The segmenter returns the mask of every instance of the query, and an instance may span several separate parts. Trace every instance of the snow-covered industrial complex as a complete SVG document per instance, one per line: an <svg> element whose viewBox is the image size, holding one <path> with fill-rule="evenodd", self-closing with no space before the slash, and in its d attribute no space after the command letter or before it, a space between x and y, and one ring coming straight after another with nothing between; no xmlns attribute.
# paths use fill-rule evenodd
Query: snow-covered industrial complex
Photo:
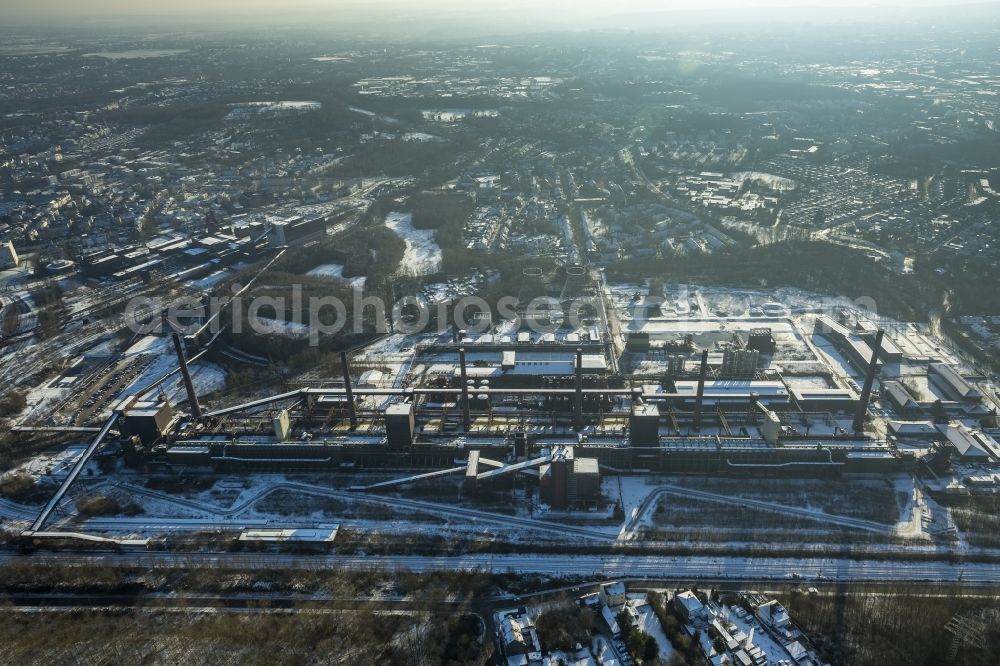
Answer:
<svg viewBox="0 0 1000 666"><path fill-rule="evenodd" d="M221 388L217 370L202 358L211 341L194 335L142 335L118 358L115 375L96 349L48 387L49 424L22 429L79 432L84 439L49 459L34 459L13 472L31 474L52 496L38 509L4 501L5 524L37 538L70 532L135 543L214 527L245 541L267 526L281 541L317 532L327 541L362 533L428 538L437 533L495 543L642 543L728 539L737 545L767 533L776 552L800 541L802 528L819 543L847 534L858 550L915 552L943 546L957 550L986 547L989 538L946 506L954 496L992 492L1000 477L994 388L963 356L925 328L885 319L846 300L820 300L804 292L613 284L588 271L573 294L600 304L584 322L535 330L530 319L489 321L475 334L453 326L441 332L389 333L342 356L336 378L312 380L276 394L207 409L201 403ZM96 494L115 499L128 515L90 515L71 500ZM87 403L57 404L79 386L95 386Z"/></svg>

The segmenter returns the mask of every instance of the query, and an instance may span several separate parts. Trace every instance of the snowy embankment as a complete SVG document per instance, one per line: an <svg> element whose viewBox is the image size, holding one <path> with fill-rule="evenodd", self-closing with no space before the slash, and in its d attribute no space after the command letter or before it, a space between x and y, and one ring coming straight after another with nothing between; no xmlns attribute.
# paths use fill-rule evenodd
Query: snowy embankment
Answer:
<svg viewBox="0 0 1000 666"><path fill-rule="evenodd" d="M433 230L420 230L413 227L411 214L394 212L387 215L385 225L403 239L406 245L406 250L400 265L400 273L416 276L429 275L441 272L442 252L440 247L436 242Z"/></svg>

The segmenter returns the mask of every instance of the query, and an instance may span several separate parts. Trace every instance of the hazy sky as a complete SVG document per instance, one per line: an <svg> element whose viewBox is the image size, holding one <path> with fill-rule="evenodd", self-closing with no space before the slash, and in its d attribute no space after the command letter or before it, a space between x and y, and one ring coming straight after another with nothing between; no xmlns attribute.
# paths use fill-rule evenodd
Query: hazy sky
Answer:
<svg viewBox="0 0 1000 666"><path fill-rule="evenodd" d="M422 33L428 36L453 37L469 33L532 32L550 30L587 30L596 28L649 29L666 19L677 27L687 21L714 25L802 18L819 22L916 20L922 6L947 19L983 21L983 12L967 7L976 4L1000 8L1000 0L0 0L0 27L4 20L62 27L83 26L114 22L164 29L169 25L212 28L303 26L349 31ZM664 18L651 21L650 12L657 12Z"/></svg>
<svg viewBox="0 0 1000 666"><path fill-rule="evenodd" d="M961 0L677 0L391 0L165 0L155 3L147 0L0 0L0 18L6 13L24 15L88 15L92 16L137 15L156 13L187 14L224 13L228 14L277 13L296 13L303 10L320 11L326 13L353 12L360 9L369 12L388 9L475 12L521 9L548 10L610 14L619 13L676 10L702 10L718 8L789 7L801 8L816 7L832 8L850 6L883 7L887 6L910 7L917 5L945 6L959 4Z"/></svg>

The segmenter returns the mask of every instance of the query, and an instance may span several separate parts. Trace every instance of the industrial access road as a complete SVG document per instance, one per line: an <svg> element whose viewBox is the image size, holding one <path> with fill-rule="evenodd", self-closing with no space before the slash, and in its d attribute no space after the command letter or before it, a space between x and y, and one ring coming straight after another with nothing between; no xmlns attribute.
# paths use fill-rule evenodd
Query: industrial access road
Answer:
<svg viewBox="0 0 1000 666"><path fill-rule="evenodd" d="M710 502L737 506L820 522L828 524L881 534L891 535L896 533L896 526L868 520L830 514L817 510L780 504L756 499L729 496L684 486L661 485L651 489L649 494L626 522L620 534L621 539L627 538L633 535L647 514L663 497L670 496L699 499Z"/></svg>
<svg viewBox="0 0 1000 666"><path fill-rule="evenodd" d="M614 532L541 520L407 498L383 496L326 488L297 482L283 481L271 485L257 494L227 509L178 497L132 484L119 483L118 488L132 494L147 496L153 499L202 512L214 517L197 521L199 529L210 527L233 527L232 523L226 521L248 510L268 495L281 491L291 491L350 502L373 505L390 509L400 509L474 522L493 524L503 527L517 527L550 532L554 531L571 536L600 541L614 541ZM123 528L127 529L164 530L176 525L184 526L184 519L128 518L115 517L102 519L91 519L85 522L86 528L111 530ZM258 520L249 524L258 524Z"/></svg>

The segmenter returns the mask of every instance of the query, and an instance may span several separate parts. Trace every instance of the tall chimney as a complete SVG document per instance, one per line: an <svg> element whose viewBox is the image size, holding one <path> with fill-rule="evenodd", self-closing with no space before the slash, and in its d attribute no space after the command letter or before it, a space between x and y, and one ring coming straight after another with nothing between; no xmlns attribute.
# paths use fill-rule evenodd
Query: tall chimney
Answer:
<svg viewBox="0 0 1000 666"><path fill-rule="evenodd" d="M469 402L468 385L465 351L464 346L458 350L459 352L461 387L462 414L463 420L463 428L467 433L471 427L470 406Z"/></svg>
<svg viewBox="0 0 1000 666"><path fill-rule="evenodd" d="M708 363L708 349L702 351L702 355L697 390L693 427L696 432L700 432L701 426L702 410L704 391L704 387L707 373Z"/></svg>
<svg viewBox="0 0 1000 666"><path fill-rule="evenodd" d="M182 342L178 332L175 329L172 333L172 338L189 403L193 418L197 419L201 418L202 413L187 364Z"/></svg>
<svg viewBox="0 0 1000 666"><path fill-rule="evenodd" d="M340 356L348 406L350 425L352 431L357 429L357 418L355 402L354 403L351 378L348 360L348 356L346 351L341 351Z"/></svg>
<svg viewBox="0 0 1000 666"><path fill-rule="evenodd" d="M575 373L574 419L575 429L580 432L583 427L583 396L582 349L578 347L576 351Z"/></svg>
<svg viewBox="0 0 1000 666"><path fill-rule="evenodd" d="M884 334L884 330L878 329L873 345L873 351L855 416L853 423L854 434L859 435L863 434L865 418L867 413L874 381L878 370L878 359L881 349Z"/></svg>

